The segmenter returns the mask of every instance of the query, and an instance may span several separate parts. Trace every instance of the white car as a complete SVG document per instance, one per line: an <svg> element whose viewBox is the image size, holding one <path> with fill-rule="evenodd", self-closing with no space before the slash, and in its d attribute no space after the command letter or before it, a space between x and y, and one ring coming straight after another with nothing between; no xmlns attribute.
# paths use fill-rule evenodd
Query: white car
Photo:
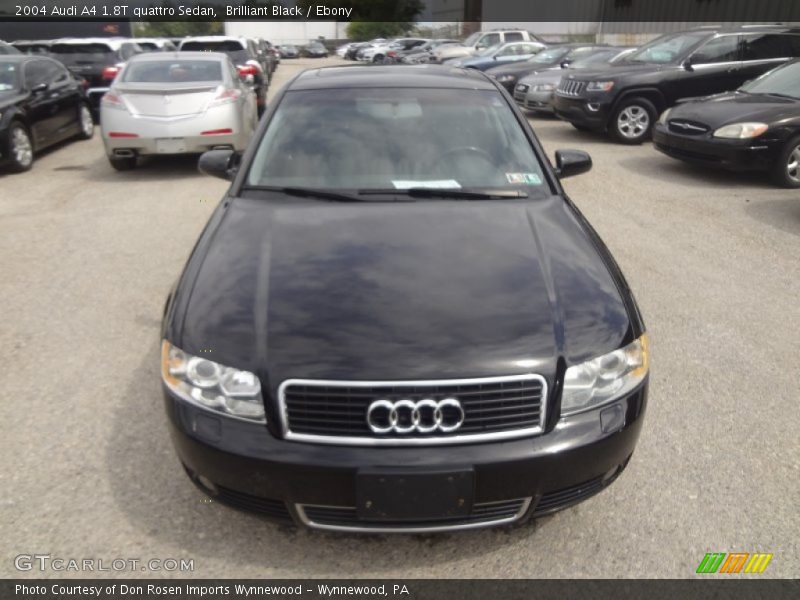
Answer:
<svg viewBox="0 0 800 600"><path fill-rule="evenodd" d="M383 62L390 51L398 51L408 49L416 45L421 45L429 40L418 38L400 38L373 44L364 50L360 55L359 60L370 62Z"/></svg>
<svg viewBox="0 0 800 600"><path fill-rule="evenodd" d="M106 153L111 164L117 171L136 167L138 156L199 153L216 148L243 151L249 143L257 124L256 98L252 89L241 80L234 65L225 54L210 52L144 53L129 60L101 101L101 131Z"/></svg>
<svg viewBox="0 0 800 600"><path fill-rule="evenodd" d="M471 34L461 45L449 44L435 48L430 62L440 63L449 59L462 58L473 55L479 51L501 44L526 41L545 43L535 35L525 30L493 30L484 32L482 31Z"/></svg>

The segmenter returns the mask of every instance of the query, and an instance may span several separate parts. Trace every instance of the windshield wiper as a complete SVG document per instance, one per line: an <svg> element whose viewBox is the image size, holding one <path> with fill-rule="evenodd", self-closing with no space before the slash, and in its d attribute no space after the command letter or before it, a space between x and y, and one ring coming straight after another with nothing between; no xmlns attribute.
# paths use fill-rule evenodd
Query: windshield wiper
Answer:
<svg viewBox="0 0 800 600"><path fill-rule="evenodd" d="M470 200L481 200L511 198L527 198L528 194L519 190L506 190L502 189L494 190L473 190L457 188L437 188L413 187L402 189L368 189L358 190L360 195L404 194L414 198L446 198Z"/></svg>
<svg viewBox="0 0 800 600"><path fill-rule="evenodd" d="M313 198L337 202L369 202L367 199L338 192L330 191L322 189L288 186L284 187L278 186L257 186L249 185L242 188L245 190L270 191L277 192L292 196Z"/></svg>
<svg viewBox="0 0 800 600"><path fill-rule="evenodd" d="M763 95L775 97L784 98L795 100L800 100L800 97L794 96L788 94L776 93L762 93Z"/></svg>

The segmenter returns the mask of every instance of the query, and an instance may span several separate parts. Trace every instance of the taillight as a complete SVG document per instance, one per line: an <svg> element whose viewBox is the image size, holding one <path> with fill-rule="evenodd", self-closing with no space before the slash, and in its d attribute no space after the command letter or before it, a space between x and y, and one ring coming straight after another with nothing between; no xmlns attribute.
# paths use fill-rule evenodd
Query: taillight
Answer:
<svg viewBox="0 0 800 600"><path fill-rule="evenodd" d="M241 78L243 79L249 75L255 77L261 73L260 68L254 64L249 63L237 66L237 69Z"/></svg>
<svg viewBox="0 0 800 600"><path fill-rule="evenodd" d="M388 51L387 54L387 56L391 57L395 57L397 53L395 52L397 51Z"/></svg>
<svg viewBox="0 0 800 600"><path fill-rule="evenodd" d="M107 108L117 109L124 110L126 109L121 95L113 91L108 91L102 96L101 101L101 105Z"/></svg>
<svg viewBox="0 0 800 600"><path fill-rule="evenodd" d="M111 81L117 76L121 69L121 67L117 65L118 66L108 66L103 69L102 74L102 79L105 81Z"/></svg>
<svg viewBox="0 0 800 600"><path fill-rule="evenodd" d="M123 132L112 131L108 133L108 137L113 138L137 138L139 137L137 133Z"/></svg>
<svg viewBox="0 0 800 600"><path fill-rule="evenodd" d="M222 129L209 130L201 132L201 135L222 135L233 134L233 130L230 128L226 128Z"/></svg>

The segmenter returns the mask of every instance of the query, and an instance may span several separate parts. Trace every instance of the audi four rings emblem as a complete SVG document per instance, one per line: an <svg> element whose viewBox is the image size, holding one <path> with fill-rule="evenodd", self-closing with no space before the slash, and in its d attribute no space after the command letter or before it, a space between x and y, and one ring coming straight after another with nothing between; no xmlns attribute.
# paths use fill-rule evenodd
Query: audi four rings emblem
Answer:
<svg viewBox="0 0 800 600"><path fill-rule="evenodd" d="M374 433L383 434L392 432L402 434L414 432L423 433L430 433L436 431L445 433L455 431L463 424L465 416L463 408L457 399L452 397L440 400L426 399L415 401L408 399L393 401L386 399L380 399L372 402L368 408L366 417L368 426Z"/></svg>

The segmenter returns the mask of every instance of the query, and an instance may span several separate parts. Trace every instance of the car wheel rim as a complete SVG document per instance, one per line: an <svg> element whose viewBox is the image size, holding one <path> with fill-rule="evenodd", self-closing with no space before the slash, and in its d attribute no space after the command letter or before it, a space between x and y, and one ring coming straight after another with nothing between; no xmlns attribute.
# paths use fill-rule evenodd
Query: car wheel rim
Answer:
<svg viewBox="0 0 800 600"><path fill-rule="evenodd" d="M617 129L624 138L633 139L640 137L648 130L650 122L649 113L643 107L636 105L626 107L620 113L617 120Z"/></svg>
<svg viewBox="0 0 800 600"><path fill-rule="evenodd" d="M80 114L81 122L83 133L87 136L91 136L93 132L94 125L92 116L90 111L86 106L82 106Z"/></svg>
<svg viewBox="0 0 800 600"><path fill-rule="evenodd" d="M25 167L31 164L33 156L31 142L26 132L22 128L18 127L14 129L12 140L12 152L15 159L18 164Z"/></svg>
<svg viewBox="0 0 800 600"><path fill-rule="evenodd" d="M800 145L797 145L789 155L789 157L786 168L787 175L790 180L796 183L800 184Z"/></svg>

